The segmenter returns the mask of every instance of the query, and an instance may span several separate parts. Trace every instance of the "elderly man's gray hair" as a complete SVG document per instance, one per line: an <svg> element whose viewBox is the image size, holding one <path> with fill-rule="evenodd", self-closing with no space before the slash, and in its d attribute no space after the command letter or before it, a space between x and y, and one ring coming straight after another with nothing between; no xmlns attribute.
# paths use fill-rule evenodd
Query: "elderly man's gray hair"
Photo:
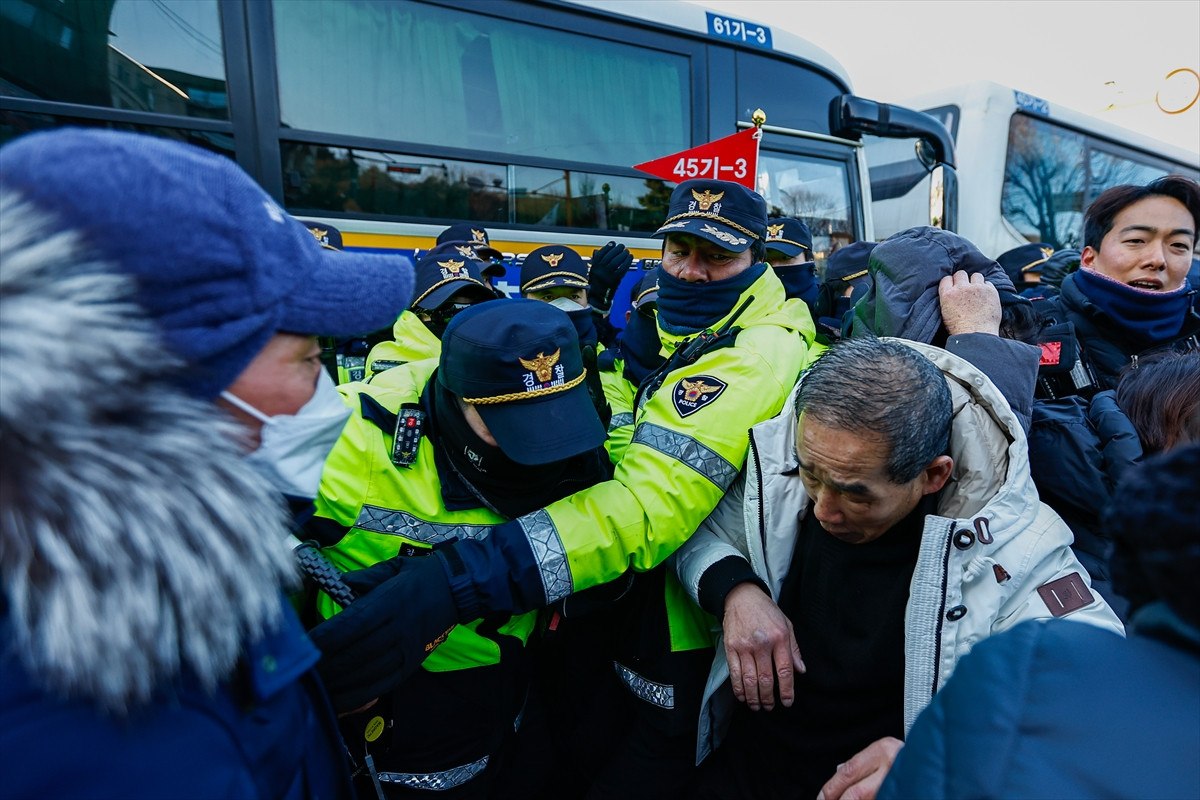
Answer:
<svg viewBox="0 0 1200 800"><path fill-rule="evenodd" d="M795 404L797 418L804 414L825 426L864 436L879 436L887 442L890 450L887 466L889 480L899 484L911 482L936 457L947 453L952 416L951 394L945 378L939 368L918 351L899 343L865 337L840 341L822 354L804 374Z"/></svg>

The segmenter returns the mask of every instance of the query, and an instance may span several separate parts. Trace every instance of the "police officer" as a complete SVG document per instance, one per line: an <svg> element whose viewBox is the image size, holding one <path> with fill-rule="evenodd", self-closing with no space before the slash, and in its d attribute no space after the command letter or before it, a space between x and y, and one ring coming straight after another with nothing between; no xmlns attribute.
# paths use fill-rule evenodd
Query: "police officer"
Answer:
<svg viewBox="0 0 1200 800"><path fill-rule="evenodd" d="M737 475L748 454L747 428L779 411L799 372L815 330L804 303L786 298L783 285L765 263L766 205L760 196L737 184L695 179L680 184L672 194L668 218L655 234L665 239L658 299L658 329L667 362L641 384L635 403L635 430L626 454L616 466L614 478L497 527L485 539L457 542L451 555L443 552L460 615L470 620L489 610L519 611L553 602L580 589L615 579L630 568L644 572L660 564L696 529ZM699 653L694 660L707 670L710 619L688 600L672 578L659 575L659 612L647 622L664 633L661 663L642 662L621 667L621 679L646 709L657 708L669 715L668 727L683 718L692 723L691 730L666 731L667 738L623 739L617 759L630 766L607 791L657 791L650 783L658 778L666 791L681 778L674 768L691 763L689 738L696 720L682 704L698 705L698 691L674 686L667 675L680 660L674 653Z"/></svg>
<svg viewBox="0 0 1200 800"><path fill-rule="evenodd" d="M815 274L815 263L812 251L812 235L807 225L801 220L791 217L770 218L767 222L766 259L782 282L789 298L799 298L812 308L816 300L818 286Z"/></svg>
<svg viewBox="0 0 1200 800"><path fill-rule="evenodd" d="M603 448L604 432L583 385L585 374L574 329L562 311L532 300L476 304L454 316L447 326L439 361L416 361L387 371L347 394L354 412L326 464L316 508L327 556L341 569L354 570L385 562L398 567L402 578L406 562L426 557L449 541L483 536L493 525L535 510L608 477L609 469ZM389 796L405 796L434 788L447 797L484 797L494 792L522 793L495 785L520 720L527 682L524 647L534 629L536 614L480 614L451 630L411 679L364 711L343 718L343 734L368 786L371 771ZM318 603L322 616L334 615L339 608L325 596Z"/></svg>
<svg viewBox="0 0 1200 800"><path fill-rule="evenodd" d="M995 259L1012 281L1019 294L1036 286L1040 279L1041 267L1053 256L1055 249L1048 244L1036 243L1026 243L1003 253Z"/></svg>
<svg viewBox="0 0 1200 800"><path fill-rule="evenodd" d="M823 280L819 288L814 309L819 340L828 345L842 337L844 321L856 302L866 294L872 283L872 278L868 268L870 255L877 243L864 241L850 244L840 248L829 257Z"/></svg>
<svg viewBox="0 0 1200 800"><path fill-rule="evenodd" d="M495 295L485 282L483 272L484 262L474 256L475 249L468 245L450 243L439 245L422 256L415 270L414 298L409 309L401 313L393 327L393 339L375 344L366 359L367 378L407 362L439 357L442 337L452 316L474 304L495 299Z"/></svg>
<svg viewBox="0 0 1200 800"><path fill-rule="evenodd" d="M586 380L589 393L603 423L608 424L612 414L597 366L599 353L603 350L601 331L611 332L602 313L596 313L589 301L589 267L574 250L564 245L547 245L535 249L526 256L521 267L520 290L522 297L548 303L565 312L575 327L588 376ZM597 253L606 253L617 247L626 255L625 266L617 278L618 283L632 259L623 246L611 243ZM606 335L604 344L612 339Z"/></svg>
<svg viewBox="0 0 1200 800"><path fill-rule="evenodd" d="M496 285L498 279L505 276L506 270L502 253L490 245L490 239L487 230L482 226L467 222L451 225L439 234L436 240L436 245L453 244L470 247L477 258L484 262L481 270L485 283L500 297L508 297L506 293Z"/></svg>

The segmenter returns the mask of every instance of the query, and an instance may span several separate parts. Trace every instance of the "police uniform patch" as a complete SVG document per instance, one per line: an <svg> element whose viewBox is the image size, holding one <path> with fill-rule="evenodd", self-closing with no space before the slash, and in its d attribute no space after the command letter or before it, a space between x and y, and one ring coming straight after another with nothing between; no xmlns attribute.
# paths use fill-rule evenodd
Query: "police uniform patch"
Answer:
<svg viewBox="0 0 1200 800"><path fill-rule="evenodd" d="M681 417L686 417L715 401L724 391L727 387L726 383L712 376L706 375L699 375L682 378L676 385L672 394L672 400L677 411Z"/></svg>

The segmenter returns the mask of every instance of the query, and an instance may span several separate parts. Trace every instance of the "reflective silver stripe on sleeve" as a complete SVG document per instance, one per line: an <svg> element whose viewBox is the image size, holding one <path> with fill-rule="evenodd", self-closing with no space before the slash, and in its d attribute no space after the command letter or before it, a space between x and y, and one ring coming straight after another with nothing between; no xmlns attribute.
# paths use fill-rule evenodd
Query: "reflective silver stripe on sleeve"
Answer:
<svg viewBox="0 0 1200 800"><path fill-rule="evenodd" d="M658 425L644 422L637 427L631 443L639 443L657 450L681 462L695 470L708 479L723 491L727 491L738 475L739 469L718 453L691 437Z"/></svg>
<svg viewBox="0 0 1200 800"><path fill-rule="evenodd" d="M457 787L472 779L486 768L490 757L486 755L477 761L440 772L422 773L378 772L377 777L381 782L399 784L410 788L435 791L443 791Z"/></svg>
<svg viewBox="0 0 1200 800"><path fill-rule="evenodd" d="M451 524L440 524L421 520L403 511L373 506L365 504L356 520L353 527L371 532L401 536L412 541L433 545L454 539L483 539L490 531L493 525Z"/></svg>
<svg viewBox="0 0 1200 800"><path fill-rule="evenodd" d="M613 664L618 676L633 695L646 702L665 709L674 709L674 687L668 684L657 683L647 679L614 660Z"/></svg>
<svg viewBox="0 0 1200 800"><path fill-rule="evenodd" d="M553 603L573 592L573 582L563 543L555 525L549 514L543 509L521 517L517 520L527 536L539 569L545 590L547 604Z"/></svg>
<svg viewBox="0 0 1200 800"><path fill-rule="evenodd" d="M607 430L611 431L617 428L634 424L634 414L630 412L622 412L612 416Z"/></svg>

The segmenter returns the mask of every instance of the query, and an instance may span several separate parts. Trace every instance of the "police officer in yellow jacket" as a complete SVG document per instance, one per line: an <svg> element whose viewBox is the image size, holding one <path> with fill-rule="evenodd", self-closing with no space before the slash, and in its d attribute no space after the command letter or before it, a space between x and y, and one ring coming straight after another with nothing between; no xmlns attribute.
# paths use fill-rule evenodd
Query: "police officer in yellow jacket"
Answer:
<svg viewBox="0 0 1200 800"><path fill-rule="evenodd" d="M545 303L523 300L476 304L454 316L446 329L440 361L418 361L382 373L373 382L344 389L354 413L325 466L316 510L328 529L324 553L342 570L357 570L391 558L397 563L430 555L447 542L484 536L492 527L604 480L609 473L602 428L587 394L576 335L567 315ZM462 621L428 657L417 674L376 704L342 719L346 742L368 780L372 772L389 797L436 789L443 797L485 797L498 791L495 781L519 721L527 683L524 646L534 628L535 614L500 612ZM333 601L323 596L318 609L327 617L339 611Z"/></svg>
<svg viewBox="0 0 1200 800"><path fill-rule="evenodd" d="M476 303L496 299L496 295L486 283L482 270L487 266L476 254L476 248L468 243L453 242L439 245L425 253L418 261L415 272L414 298L409 309L401 313L393 328L393 340L381 342L372 347L366 359L366 378L408 362L438 358L441 348L441 338L449 322L455 314Z"/></svg>
<svg viewBox="0 0 1200 800"><path fill-rule="evenodd" d="M579 590L617 578L627 570L648 571L661 563L692 534L734 480L748 455L747 428L779 411L797 377L815 329L803 301L786 299L783 285L762 261L767 216L762 197L734 183L694 179L680 184L672 194L668 218L656 234L665 238L658 302L658 328L666 363L642 383L635 402L634 434L611 479L493 529L487 537L459 542L441 553L461 619L473 619L490 610L520 611L548 604ZM670 651L683 652L709 646L709 622L669 575L662 582ZM666 708L675 704L674 686L627 668L621 676L631 691Z"/></svg>

